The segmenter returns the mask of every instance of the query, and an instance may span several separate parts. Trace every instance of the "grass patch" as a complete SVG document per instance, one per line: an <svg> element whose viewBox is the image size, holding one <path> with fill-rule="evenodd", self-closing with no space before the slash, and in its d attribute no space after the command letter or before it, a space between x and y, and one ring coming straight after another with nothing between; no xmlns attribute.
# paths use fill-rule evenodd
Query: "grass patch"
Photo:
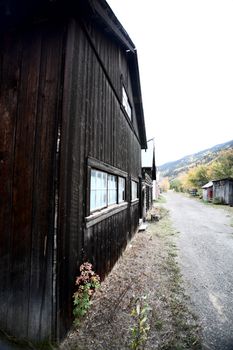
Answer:
<svg viewBox="0 0 233 350"><path fill-rule="evenodd" d="M198 325L197 321L189 307L189 300L184 291L182 276L179 265L177 261L178 251L175 239L178 233L173 227L170 219L169 212L160 205L159 211L160 209L161 220L155 224L156 226L155 234L163 241L164 247L163 272L165 284L161 283L160 299L163 304L164 314L156 315L154 320L156 329L161 335L161 340L158 349L161 350L197 350L201 349L201 345Z"/></svg>
<svg viewBox="0 0 233 350"><path fill-rule="evenodd" d="M206 205L207 206L213 207L213 208L218 209L220 209L218 208L223 209L228 212L228 213L233 215L233 207L229 206L230 205L224 204L216 203L203 200L204 199L199 199L197 198L198 201Z"/></svg>
<svg viewBox="0 0 233 350"><path fill-rule="evenodd" d="M166 203L166 198L162 195L160 195L158 199L153 202L158 203L162 204Z"/></svg>
<svg viewBox="0 0 233 350"><path fill-rule="evenodd" d="M173 257L177 257L178 255L176 251L170 251L168 252L169 256Z"/></svg>
<svg viewBox="0 0 233 350"><path fill-rule="evenodd" d="M155 322L155 326L156 330L161 331L163 328L163 321L161 320L156 320Z"/></svg>
<svg viewBox="0 0 233 350"><path fill-rule="evenodd" d="M207 206L209 206L216 209L223 209L227 214L227 216L231 218L230 221L230 226L233 227L233 207L230 206L225 204L221 204L210 202L204 201L203 199L199 199L199 201Z"/></svg>

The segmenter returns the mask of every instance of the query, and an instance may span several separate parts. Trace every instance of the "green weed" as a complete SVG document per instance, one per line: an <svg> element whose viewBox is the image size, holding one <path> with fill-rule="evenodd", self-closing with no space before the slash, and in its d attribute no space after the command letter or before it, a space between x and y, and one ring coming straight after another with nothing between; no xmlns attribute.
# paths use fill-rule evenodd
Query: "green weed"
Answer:
<svg viewBox="0 0 233 350"><path fill-rule="evenodd" d="M91 298L96 289L100 287L100 279L98 275L92 270L92 265L87 262L80 266L80 270L81 274L76 280L76 285L78 286L78 290L74 293L73 298L74 309L73 310L73 314L75 318L73 323L77 326L80 324L80 320L85 316L91 305Z"/></svg>
<svg viewBox="0 0 233 350"><path fill-rule="evenodd" d="M132 340L130 346L131 350L139 350L143 349L144 344L147 339L147 335L150 328L148 320L148 315L151 309L146 301L146 297L144 296L136 300L134 308L132 309L131 316L133 317L134 321L135 324L131 330L132 332Z"/></svg>

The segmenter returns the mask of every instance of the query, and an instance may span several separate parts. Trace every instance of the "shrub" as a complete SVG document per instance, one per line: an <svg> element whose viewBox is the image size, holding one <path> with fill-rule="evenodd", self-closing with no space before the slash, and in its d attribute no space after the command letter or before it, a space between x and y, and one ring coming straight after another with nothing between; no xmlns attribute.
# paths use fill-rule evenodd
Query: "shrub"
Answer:
<svg viewBox="0 0 233 350"><path fill-rule="evenodd" d="M75 283L78 287L77 291L73 294L73 303L74 305L73 314L75 318L74 323L77 327L79 325L81 318L83 318L89 309L91 305L91 298L96 289L100 287L100 278L92 269L92 264L85 262L80 267L80 276L76 278L76 283Z"/></svg>

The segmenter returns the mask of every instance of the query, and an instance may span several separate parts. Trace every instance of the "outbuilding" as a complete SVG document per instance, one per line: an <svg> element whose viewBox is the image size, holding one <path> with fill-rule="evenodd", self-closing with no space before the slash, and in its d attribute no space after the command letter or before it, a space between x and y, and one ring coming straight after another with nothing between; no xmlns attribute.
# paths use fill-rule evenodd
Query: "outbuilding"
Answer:
<svg viewBox="0 0 233 350"><path fill-rule="evenodd" d="M141 185L141 150L147 147L136 47L117 19L105 0L37 0L33 1L19 0L1 0L0 7L0 112L1 117L0 140L0 204L0 329L12 336L39 342L48 339L61 339L72 323L72 298L75 280L80 264L85 261L91 262L95 271L103 278L111 269L138 228L140 213Z"/></svg>
<svg viewBox="0 0 233 350"><path fill-rule="evenodd" d="M213 182L211 181L209 182L203 186L202 185L203 195L203 200L206 201L212 201L213 197Z"/></svg>
<svg viewBox="0 0 233 350"><path fill-rule="evenodd" d="M217 180L213 180L213 198L215 202L231 205L233 205L233 179L231 178L225 178L223 179Z"/></svg>

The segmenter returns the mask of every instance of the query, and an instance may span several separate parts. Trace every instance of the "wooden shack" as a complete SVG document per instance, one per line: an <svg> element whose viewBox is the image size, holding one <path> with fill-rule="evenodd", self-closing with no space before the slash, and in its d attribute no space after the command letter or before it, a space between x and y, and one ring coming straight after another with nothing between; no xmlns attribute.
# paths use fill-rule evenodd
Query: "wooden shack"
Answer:
<svg viewBox="0 0 233 350"><path fill-rule="evenodd" d="M54 1L44 0L29 2L25 0L0 0L0 115L1 119L0 138L0 282L0 329L13 336L38 341L46 339L60 339L72 324L72 298L75 280L80 264L84 261L93 262L95 271L103 278L111 269L137 228L140 214L141 150L147 147L136 49L132 41L107 4L104 0L60 0Z"/></svg>
<svg viewBox="0 0 233 350"><path fill-rule="evenodd" d="M202 187L202 192L203 200L206 201L212 201L213 197L213 182L211 181L209 182L203 186Z"/></svg>
<svg viewBox="0 0 233 350"><path fill-rule="evenodd" d="M214 180L213 181L213 200L216 202L224 204L233 205L233 179L231 178L224 178L226 179Z"/></svg>

